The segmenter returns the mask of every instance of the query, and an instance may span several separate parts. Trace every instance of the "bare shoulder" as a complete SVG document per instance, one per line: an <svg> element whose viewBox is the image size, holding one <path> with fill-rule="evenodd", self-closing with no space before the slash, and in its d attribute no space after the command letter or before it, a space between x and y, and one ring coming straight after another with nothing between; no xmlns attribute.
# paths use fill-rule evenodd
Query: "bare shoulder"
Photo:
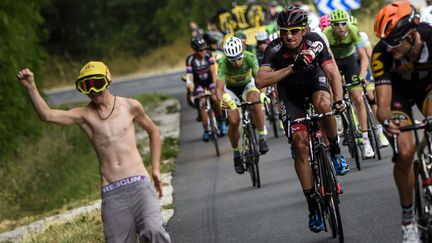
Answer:
<svg viewBox="0 0 432 243"><path fill-rule="evenodd" d="M132 98L120 97L119 98L121 99L121 103L123 103L132 114L137 115L142 114L144 113L144 109L141 103L137 100Z"/></svg>

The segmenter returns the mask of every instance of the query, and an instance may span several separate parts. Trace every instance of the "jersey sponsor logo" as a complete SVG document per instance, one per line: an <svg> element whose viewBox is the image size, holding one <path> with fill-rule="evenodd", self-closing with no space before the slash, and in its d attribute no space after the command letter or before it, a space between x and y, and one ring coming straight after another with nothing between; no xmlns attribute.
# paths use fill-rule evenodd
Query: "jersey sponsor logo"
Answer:
<svg viewBox="0 0 432 243"><path fill-rule="evenodd" d="M325 85L326 86L327 85L326 78L324 76L320 76L318 80L320 84L321 85Z"/></svg>
<svg viewBox="0 0 432 243"><path fill-rule="evenodd" d="M272 49L274 52L278 52L282 47L282 42L279 43L272 48Z"/></svg>
<svg viewBox="0 0 432 243"><path fill-rule="evenodd" d="M384 65L382 61L378 58L383 54L380 52L376 53L374 53L372 59L372 71L374 78L380 77L380 76L384 75Z"/></svg>

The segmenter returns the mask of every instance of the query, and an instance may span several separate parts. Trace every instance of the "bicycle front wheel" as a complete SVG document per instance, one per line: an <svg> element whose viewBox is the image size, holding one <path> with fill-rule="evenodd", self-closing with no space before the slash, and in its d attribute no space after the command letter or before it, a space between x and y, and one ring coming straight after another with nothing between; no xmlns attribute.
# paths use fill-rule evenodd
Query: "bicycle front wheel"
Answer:
<svg viewBox="0 0 432 243"><path fill-rule="evenodd" d="M381 160L381 154L379 145L378 138L376 134L377 129L377 125L375 119L374 120L374 115L372 112L372 110L368 102L368 101L365 100L365 105L367 113L367 120L369 129L368 130L368 135L371 141L371 144L375 153L375 158L378 158L376 159Z"/></svg>
<svg viewBox="0 0 432 243"><path fill-rule="evenodd" d="M322 172L322 184L324 187L324 209L328 215L327 220L329 224L333 238L339 237L339 242L344 242L343 228L339 208L339 197L337 192L338 184L335 174L335 172L331 164L327 151L324 146L319 148L319 153L317 158L321 166Z"/></svg>
<svg viewBox="0 0 432 243"><path fill-rule="evenodd" d="M420 161L416 160L413 167L414 168L415 184L414 188L415 198L415 213L418 224L418 227L420 231L422 242L432 242L432 237L431 233L432 229L432 216L428 212L432 206L430 201L426 201L432 199L430 195L426 195L427 192L424 188L422 183L425 178L425 175L422 170L422 165Z"/></svg>
<svg viewBox="0 0 432 243"><path fill-rule="evenodd" d="M352 115L353 111L351 107L349 107L346 112L345 114L347 118L348 122L348 132L345 134L349 137L345 139L349 140L348 141L348 146L351 157L355 159L356 166L358 170L361 170L359 154L357 143L357 139L356 132L355 123Z"/></svg>
<svg viewBox="0 0 432 243"><path fill-rule="evenodd" d="M249 151L251 152L250 157L249 156L250 160L249 166L251 167L250 174L251 172L251 177L253 184L253 186L257 186L255 187L260 188L261 184L260 178L259 167L259 153L257 141L256 137L254 133L254 129L253 129L251 124L249 124L247 130L248 130L249 138L249 143L250 149Z"/></svg>
<svg viewBox="0 0 432 243"><path fill-rule="evenodd" d="M216 119L213 110L210 110L207 112L211 130L211 135L210 139L212 140L214 144L217 157L220 157L220 154L218 142L218 131Z"/></svg>

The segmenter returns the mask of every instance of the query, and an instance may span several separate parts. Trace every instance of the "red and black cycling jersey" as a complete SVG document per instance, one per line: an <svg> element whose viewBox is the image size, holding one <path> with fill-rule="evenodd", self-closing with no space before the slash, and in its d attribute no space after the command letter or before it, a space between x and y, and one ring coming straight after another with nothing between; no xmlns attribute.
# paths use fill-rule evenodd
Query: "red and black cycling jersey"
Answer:
<svg viewBox="0 0 432 243"><path fill-rule="evenodd" d="M305 34L304 39L301 45L301 50L309 49L314 42L319 41L323 47L321 51L316 57L311 64L304 68L302 71L294 73L286 77L277 83L277 87L280 109L281 109L280 118L282 121L287 135L287 125L288 117L292 120L306 116L304 104L307 98L311 97L317 91L331 92L325 75L322 69L323 66L333 62L331 55L329 53L327 46L321 36L313 32L309 32ZM298 53L287 49L280 38L277 38L270 43L265 52L262 66L268 66L275 70L278 70L286 67L294 63L297 54Z"/></svg>
<svg viewBox="0 0 432 243"><path fill-rule="evenodd" d="M193 74L194 83L204 85L208 84L212 82L212 78L210 72L210 66L215 64L214 63L214 59L212 56L211 52L207 51L206 50L206 54L204 58L200 59L194 54L189 55L186 59L186 73L189 74Z"/></svg>
<svg viewBox="0 0 432 243"><path fill-rule="evenodd" d="M313 42L318 41L322 43L323 47L322 51L318 54L311 64L310 64L301 71L286 77L277 84L292 88L301 88L309 80L314 79L318 76L324 76L324 74L321 67L329 63L333 63L332 58L324 41L321 36L313 32L309 32L304 35L300 51L309 49ZM262 64L261 66L268 66L275 70L281 69L293 64L298 53L287 49L283 43L281 38L277 38L270 43L265 52Z"/></svg>
<svg viewBox="0 0 432 243"><path fill-rule="evenodd" d="M387 51L387 46L381 41L373 48L372 65L372 70L376 85L390 84L410 87L419 85L419 84L432 81L432 27L429 25L421 22L417 29L417 30L421 37L422 41L422 45L420 53L420 56L416 62L411 62L404 58L398 60L394 60L391 53Z"/></svg>

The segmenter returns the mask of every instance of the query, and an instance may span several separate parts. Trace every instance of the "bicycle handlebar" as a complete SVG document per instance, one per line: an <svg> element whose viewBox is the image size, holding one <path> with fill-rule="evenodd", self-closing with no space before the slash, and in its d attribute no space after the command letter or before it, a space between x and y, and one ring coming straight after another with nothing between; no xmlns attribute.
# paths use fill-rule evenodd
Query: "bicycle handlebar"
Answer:
<svg viewBox="0 0 432 243"><path fill-rule="evenodd" d="M211 96L213 95L210 90L206 89L204 90L206 91L197 94L195 95L191 95L191 98L194 99L200 98L202 97Z"/></svg>
<svg viewBox="0 0 432 243"><path fill-rule="evenodd" d="M325 119L325 118L333 116L340 113L338 110L335 109L331 111L326 113L318 114L307 115L306 117L302 118L298 118L293 121L292 121L289 123L294 124L303 123L309 121L316 122L320 120Z"/></svg>
<svg viewBox="0 0 432 243"><path fill-rule="evenodd" d="M257 104L259 104L262 102L258 100L259 101L245 102L241 102L240 104L236 103L237 106L240 107L245 107Z"/></svg>

